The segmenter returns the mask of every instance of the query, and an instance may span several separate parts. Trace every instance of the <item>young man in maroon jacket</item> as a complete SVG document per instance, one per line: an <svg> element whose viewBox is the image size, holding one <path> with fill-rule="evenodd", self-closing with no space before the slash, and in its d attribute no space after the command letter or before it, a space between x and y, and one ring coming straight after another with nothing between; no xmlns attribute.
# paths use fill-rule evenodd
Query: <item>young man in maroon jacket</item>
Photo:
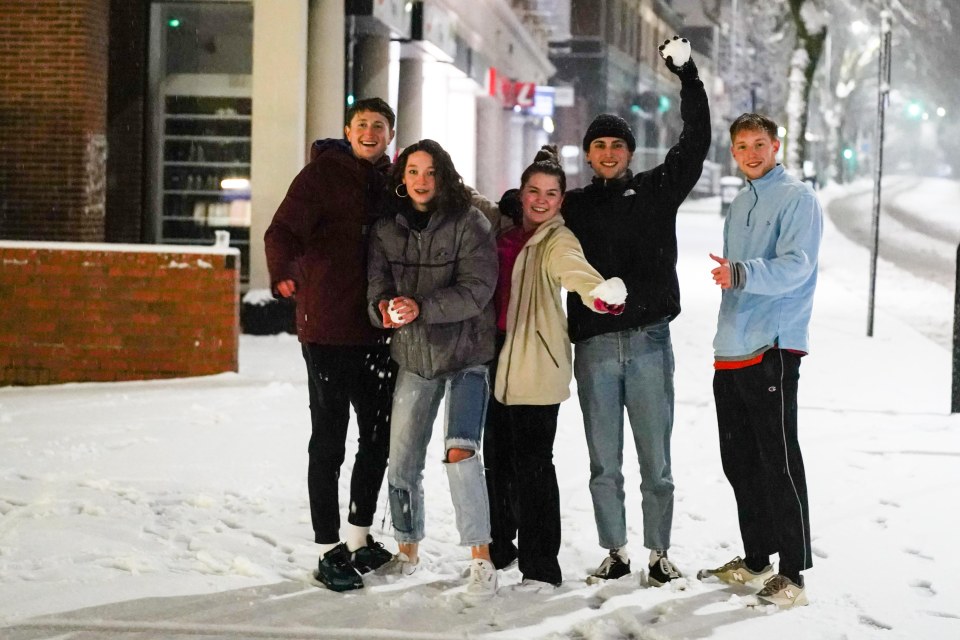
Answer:
<svg viewBox="0 0 960 640"><path fill-rule="evenodd" d="M312 428L309 445L308 488L315 540L321 547L315 578L334 591L362 588L361 574L376 569L393 556L369 535L388 458L390 414L396 372L383 331L372 327L367 316L367 235L382 207L390 162L385 152L394 135L395 115L390 106L378 97L357 101L346 113L345 139L323 139L312 144L311 159L292 183L264 236L272 289L277 296L296 298L297 330L307 368ZM344 457L350 405L356 414L359 431L358 450L353 468L345 540L341 542L338 481Z"/></svg>

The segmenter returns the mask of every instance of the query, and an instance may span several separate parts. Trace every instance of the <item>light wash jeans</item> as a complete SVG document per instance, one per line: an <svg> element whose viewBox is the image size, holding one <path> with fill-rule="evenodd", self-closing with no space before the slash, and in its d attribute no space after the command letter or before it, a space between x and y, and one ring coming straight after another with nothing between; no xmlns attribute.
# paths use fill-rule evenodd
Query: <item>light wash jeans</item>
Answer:
<svg viewBox="0 0 960 640"><path fill-rule="evenodd" d="M647 549L669 549L672 523L674 491L671 469L670 444L674 412L674 359L668 322L662 322L642 328L599 335L576 344L574 367L590 460L590 485L600 546L607 549L619 548L627 543L623 476L624 406L628 415L640 464L644 543Z"/></svg>
<svg viewBox="0 0 960 640"><path fill-rule="evenodd" d="M423 378L409 371L401 369L396 384L392 414L388 476L391 513L397 542L418 542L424 538L424 496L422 483L426 452L441 399L446 395L444 423L444 446L446 452L455 447L476 452L472 457L456 463L445 462L461 545L474 546L491 542L489 505L482 461L480 455L480 444L489 394L488 367L481 364L432 379Z"/></svg>

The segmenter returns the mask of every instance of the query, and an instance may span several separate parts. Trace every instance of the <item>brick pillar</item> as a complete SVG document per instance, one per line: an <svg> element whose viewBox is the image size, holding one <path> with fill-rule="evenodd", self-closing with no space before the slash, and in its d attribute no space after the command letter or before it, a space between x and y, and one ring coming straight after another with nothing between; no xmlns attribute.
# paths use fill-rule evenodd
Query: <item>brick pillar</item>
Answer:
<svg viewBox="0 0 960 640"><path fill-rule="evenodd" d="M106 124L109 0L3 0L0 4L0 234L1 238L76 241L100 241L104 239Z"/></svg>

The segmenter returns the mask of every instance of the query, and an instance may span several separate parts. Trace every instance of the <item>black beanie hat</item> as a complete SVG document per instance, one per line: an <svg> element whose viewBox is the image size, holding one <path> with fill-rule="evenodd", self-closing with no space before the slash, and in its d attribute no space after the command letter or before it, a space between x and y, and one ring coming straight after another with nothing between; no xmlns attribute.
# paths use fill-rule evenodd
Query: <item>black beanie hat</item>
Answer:
<svg viewBox="0 0 960 640"><path fill-rule="evenodd" d="M636 141L631 128L627 122L622 118L613 114L599 114L592 122L589 126L583 140L583 147L584 151L588 151L591 142L597 138L606 137L610 137L623 139L627 144L628 148L631 153L635 151L636 145Z"/></svg>

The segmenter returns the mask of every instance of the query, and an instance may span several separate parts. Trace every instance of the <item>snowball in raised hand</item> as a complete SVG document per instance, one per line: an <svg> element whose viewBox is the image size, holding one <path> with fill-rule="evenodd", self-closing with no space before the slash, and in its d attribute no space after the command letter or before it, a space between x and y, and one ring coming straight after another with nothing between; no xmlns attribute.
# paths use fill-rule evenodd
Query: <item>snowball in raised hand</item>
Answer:
<svg viewBox="0 0 960 640"><path fill-rule="evenodd" d="M678 68L683 66L690 59L691 51L690 41L675 34L672 39L665 40L659 47L659 53L664 60Z"/></svg>

